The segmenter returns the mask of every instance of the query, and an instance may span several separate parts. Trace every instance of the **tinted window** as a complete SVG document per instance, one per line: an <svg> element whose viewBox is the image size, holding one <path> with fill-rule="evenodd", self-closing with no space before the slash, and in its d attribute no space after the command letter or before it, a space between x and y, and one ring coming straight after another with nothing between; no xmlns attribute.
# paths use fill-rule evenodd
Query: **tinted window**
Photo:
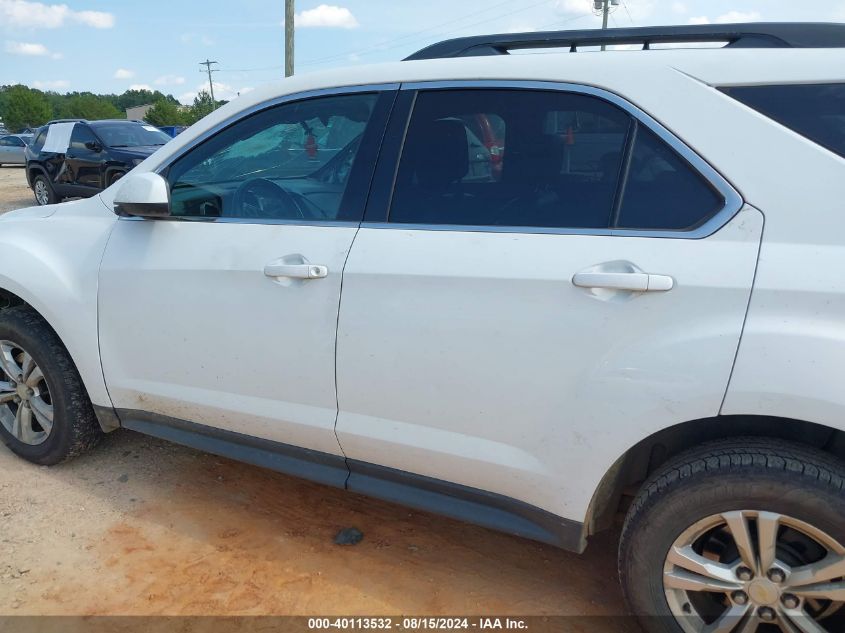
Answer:
<svg viewBox="0 0 845 633"><path fill-rule="evenodd" d="M0 138L0 146L10 146L12 145L11 141L11 137L2 137L4 138Z"/></svg>
<svg viewBox="0 0 845 633"><path fill-rule="evenodd" d="M845 158L845 84L811 84L809 85L777 85L729 88L722 89L725 93L798 133L834 152Z"/></svg>
<svg viewBox="0 0 845 633"><path fill-rule="evenodd" d="M433 224L586 228L608 228L630 119L627 114L603 100L585 95L547 91L501 90L422 91L417 97L400 161L389 218L391 222Z"/></svg>
<svg viewBox="0 0 845 633"><path fill-rule="evenodd" d="M643 126L638 126L625 188L623 194L616 228L676 230L693 229L702 224L724 206L724 199L696 172L662 140Z"/></svg>
<svg viewBox="0 0 845 633"><path fill-rule="evenodd" d="M314 99L276 106L239 121L175 162L169 170L173 215L298 220L333 220L360 219L366 192L348 185L354 180L353 169L378 96L373 93Z"/></svg>
<svg viewBox="0 0 845 633"><path fill-rule="evenodd" d="M106 146L115 148L147 146L159 146L168 142L172 138L153 126L130 122L112 122L108 123L94 123L96 134L102 139Z"/></svg>
<svg viewBox="0 0 845 633"><path fill-rule="evenodd" d="M72 149L82 151L92 151L84 145L87 143L95 143L99 144L99 141L87 125L79 124L75 124L70 137L69 149Z"/></svg>

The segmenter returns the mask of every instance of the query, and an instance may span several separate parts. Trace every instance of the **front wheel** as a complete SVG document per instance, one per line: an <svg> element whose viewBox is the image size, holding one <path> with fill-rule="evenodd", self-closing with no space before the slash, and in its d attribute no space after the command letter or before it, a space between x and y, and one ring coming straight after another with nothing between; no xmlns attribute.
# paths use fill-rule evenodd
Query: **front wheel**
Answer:
<svg viewBox="0 0 845 633"><path fill-rule="evenodd" d="M33 180L32 186L36 201L41 206L58 203L58 198L47 178L43 175L37 175Z"/></svg>
<svg viewBox="0 0 845 633"><path fill-rule="evenodd" d="M76 367L56 334L39 315L27 307L19 306L0 311L0 439L16 454L32 462L43 465L52 465L73 457L94 446L101 437L102 433Z"/></svg>
<svg viewBox="0 0 845 633"><path fill-rule="evenodd" d="M712 443L674 459L646 482L628 513L620 545L619 568L624 591L631 610L641 617L644 628L652 633L839 633L845 629L845 467L831 455L803 446L776 440L741 438Z"/></svg>

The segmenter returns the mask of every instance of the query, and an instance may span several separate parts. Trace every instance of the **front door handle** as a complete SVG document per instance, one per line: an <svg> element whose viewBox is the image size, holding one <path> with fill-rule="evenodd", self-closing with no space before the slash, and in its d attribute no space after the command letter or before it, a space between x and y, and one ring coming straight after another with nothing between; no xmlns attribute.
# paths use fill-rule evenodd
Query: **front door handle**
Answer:
<svg viewBox="0 0 845 633"><path fill-rule="evenodd" d="M268 277L277 278L282 277L300 279L314 279L325 278L328 274L328 267L321 265L309 264L305 263L295 264L272 263L264 266L264 274Z"/></svg>
<svg viewBox="0 0 845 633"><path fill-rule="evenodd" d="M641 272L582 272L574 274L571 282L576 286L584 288L623 290L641 292L668 291L674 287L674 281L672 277L666 275L652 274Z"/></svg>

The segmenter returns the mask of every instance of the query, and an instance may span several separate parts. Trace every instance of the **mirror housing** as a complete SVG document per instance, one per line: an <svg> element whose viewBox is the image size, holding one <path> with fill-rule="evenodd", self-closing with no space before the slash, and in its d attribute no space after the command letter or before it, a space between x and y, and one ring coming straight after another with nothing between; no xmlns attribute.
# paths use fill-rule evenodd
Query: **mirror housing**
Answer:
<svg viewBox="0 0 845 633"><path fill-rule="evenodd" d="M119 180L118 189L114 198L114 212L120 216L129 216L145 218L162 218L170 216L170 194L168 182L160 175L152 172L144 172L138 173L130 172Z"/></svg>
<svg viewBox="0 0 845 633"><path fill-rule="evenodd" d="M101 144L95 141L89 141L84 144L87 149L96 153L100 153L104 150Z"/></svg>

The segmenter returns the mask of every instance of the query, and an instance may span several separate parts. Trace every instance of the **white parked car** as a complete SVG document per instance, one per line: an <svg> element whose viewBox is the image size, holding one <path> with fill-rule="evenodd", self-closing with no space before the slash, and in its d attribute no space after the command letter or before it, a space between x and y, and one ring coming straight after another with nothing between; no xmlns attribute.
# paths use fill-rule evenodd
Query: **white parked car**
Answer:
<svg viewBox="0 0 845 633"><path fill-rule="evenodd" d="M6 213L0 223L0 432L11 451L37 464L54 464L91 448L103 433L123 427L324 483L448 515L580 552L591 536L625 516L618 563L628 602L650 632L844 631L845 591L845 394L838 371L845 365L845 25L759 24L488 36L441 43L398 63L299 76L236 99L177 137L104 192L90 199ZM499 55L513 49L706 41L727 41L726 48Z"/></svg>

